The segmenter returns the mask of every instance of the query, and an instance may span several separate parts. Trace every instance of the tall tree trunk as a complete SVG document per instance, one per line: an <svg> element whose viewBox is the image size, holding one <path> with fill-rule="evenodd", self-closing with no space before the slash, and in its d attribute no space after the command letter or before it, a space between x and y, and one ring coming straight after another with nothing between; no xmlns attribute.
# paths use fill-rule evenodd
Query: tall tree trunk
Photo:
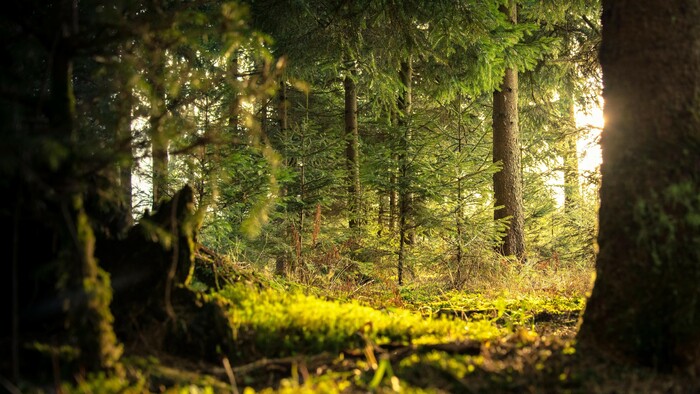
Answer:
<svg viewBox="0 0 700 394"><path fill-rule="evenodd" d="M494 212L495 220L510 218L509 225L500 250L502 254L508 256L512 255L519 259L523 258L525 253L524 236L524 219L522 197L521 152L518 119L518 71L514 68L507 68L501 86L493 95L493 161L501 163L502 169L493 175L495 206L499 207ZM508 7L502 7L502 11L508 15L512 23L517 23L516 4L511 0Z"/></svg>
<svg viewBox="0 0 700 394"><path fill-rule="evenodd" d="M403 85L403 90L400 95L398 101L398 123L399 129L402 134L400 152L398 157L399 169L398 189L399 209L399 242L398 265L398 284L403 285L403 277L406 261L406 253L407 245L412 245L414 240L414 227L412 219L412 209L413 197L411 191L411 178L408 153L411 136L411 128L410 119L412 99L412 64L410 56L407 61L401 63L400 78Z"/></svg>
<svg viewBox="0 0 700 394"><path fill-rule="evenodd" d="M344 80L345 100L345 111L344 115L345 131L346 159L348 200L349 222L349 228L354 229L359 228L360 222L360 176L359 153L359 139L357 109L357 90L354 78L356 73L350 72L351 75L346 75Z"/></svg>
<svg viewBox="0 0 700 394"><path fill-rule="evenodd" d="M117 94L118 98L117 109L119 116L116 133L117 144L124 152L118 152L120 157L118 170L120 198L123 203L127 223L125 223L127 227L131 226L133 222L132 181L133 151L131 123L132 115L131 115L134 98L131 87L128 82L128 73L121 70L118 87L119 91Z"/></svg>
<svg viewBox="0 0 700 394"><path fill-rule="evenodd" d="M601 55L603 74L606 123L601 142L603 154L601 199L596 282L586 308L579 336L579 345L584 349L666 369L679 369L700 373L700 184L700 94L700 29L697 22L700 17L700 2L693 0L649 0L644 2L603 0L603 40Z"/></svg>
<svg viewBox="0 0 700 394"><path fill-rule="evenodd" d="M279 131L278 139L282 148L282 155L285 161L285 165L289 167L291 163L289 155L288 156L284 149L287 140L288 126L288 105L285 79L281 77L277 97L277 119ZM276 257L275 264L275 274L286 277L289 273L294 271L294 267L289 267L290 263L293 259L290 252L280 251ZM294 229L287 225L283 230L283 238L290 240L291 245L291 249L295 249L295 245L297 241ZM267 108L263 106L262 115L264 122L260 122L265 126L267 122ZM286 186L280 190L281 197L286 196L287 190Z"/></svg>
<svg viewBox="0 0 700 394"><path fill-rule="evenodd" d="M164 123L166 115L165 70L165 53L162 49L154 48L151 52L153 57L150 67L150 80L152 91L151 104L149 119L152 155L152 183L153 209L155 210L158 205L168 194L168 148L169 142L164 127Z"/></svg>
<svg viewBox="0 0 700 394"><path fill-rule="evenodd" d="M564 174L564 195L565 199L564 204L565 211L570 213L575 212L581 201L577 144L579 133L576 125L574 93L572 84L568 84L566 89L564 102L567 112L567 125L563 142Z"/></svg>
<svg viewBox="0 0 700 394"><path fill-rule="evenodd" d="M260 130L263 135L269 135L269 116L268 103L267 99L261 104L260 113ZM277 140L272 140L275 141Z"/></svg>
<svg viewBox="0 0 700 394"><path fill-rule="evenodd" d="M79 346L79 363L84 367L90 369L111 369L116 367L121 353L121 348L118 344L112 326L113 317L110 308L112 292L108 274L99 267L94 256L95 238L83 205L83 197L79 188L69 189L59 198L60 209L63 219L62 227L58 233L67 236L62 240L61 275L65 280L59 285L64 297L63 303L68 309L68 330ZM52 115L50 121L52 127L73 152L81 149L76 138L74 127L75 109L74 104L72 64L68 48L64 45L69 41L62 38L58 41L51 62L51 95ZM77 2L63 2L66 7L63 11L62 32L77 32L76 10ZM76 177L81 163L70 161L65 164L68 168L68 177ZM65 179L70 182L76 179Z"/></svg>
<svg viewBox="0 0 700 394"><path fill-rule="evenodd" d="M288 131L288 108L287 91L286 82L281 79L278 94L278 120L280 133L283 139L285 138Z"/></svg>
<svg viewBox="0 0 700 394"><path fill-rule="evenodd" d="M390 186L389 195L389 221L388 223L389 229L393 234L396 229L396 225L398 214L398 170L397 168L399 160L399 156L395 150L391 155L390 177L389 182ZM391 111L391 124L396 126L398 123L398 113L395 111Z"/></svg>
<svg viewBox="0 0 700 394"><path fill-rule="evenodd" d="M457 172L456 195L457 193L457 204L455 212L456 246L456 270L455 277L457 286L463 282L463 258L464 218L465 215L463 182L461 168ZM464 138L464 128L462 118L462 97L458 94L457 106L458 116L457 139L457 145L456 149L460 158L463 150Z"/></svg>
<svg viewBox="0 0 700 394"><path fill-rule="evenodd" d="M228 108L228 125L231 131L231 135L235 138L240 137L238 130L239 130L240 120L240 96L238 90L238 85L237 81L239 70L239 62L238 53L236 50L233 54L227 69L227 77L230 88L231 89ZM261 122L261 128L262 126L262 120Z"/></svg>
<svg viewBox="0 0 700 394"><path fill-rule="evenodd" d="M377 198L378 207L377 220L378 230L377 235L380 236L384 233L385 226L387 222L387 214L388 200L388 196L384 195L385 191L379 190Z"/></svg>
<svg viewBox="0 0 700 394"><path fill-rule="evenodd" d="M389 230L393 233L396 229L396 219L398 215L398 206L397 181L396 168L392 165L390 176L390 184L391 188L389 192L389 215L388 226ZM392 163L398 163L398 156L392 154Z"/></svg>

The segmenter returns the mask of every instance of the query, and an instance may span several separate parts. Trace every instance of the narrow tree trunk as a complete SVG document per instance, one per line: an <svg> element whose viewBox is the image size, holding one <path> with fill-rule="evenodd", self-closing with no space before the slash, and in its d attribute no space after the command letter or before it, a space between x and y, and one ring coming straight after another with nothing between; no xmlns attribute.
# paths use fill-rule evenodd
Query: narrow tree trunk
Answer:
<svg viewBox="0 0 700 394"><path fill-rule="evenodd" d="M604 90L606 123L601 142L603 154L601 199L596 283L586 307L578 343L584 349L660 368L685 370L697 375L700 371L700 162L700 118L699 114L700 62L698 18L700 14L700 2L687 0L674 1L650 0L644 2L603 0L603 42L601 50Z"/></svg>
<svg viewBox="0 0 700 394"><path fill-rule="evenodd" d="M12 269L11 287L12 329L11 350L12 380L16 385L20 380L20 345L21 341L20 332L19 289L19 272L20 228L20 216L22 213L22 195L21 188L17 188L16 193L14 210L12 224L12 229L13 233L12 238L11 271Z"/></svg>
<svg viewBox="0 0 700 394"><path fill-rule="evenodd" d="M268 109L268 102L264 101L261 106L260 113L260 125L261 133L264 135L269 135L269 127L268 123L269 121L268 116L269 118Z"/></svg>
<svg viewBox="0 0 700 394"><path fill-rule="evenodd" d="M501 86L493 95L493 161L501 163L502 169L493 175L495 206L497 207L494 213L495 220L510 218L510 222L500 250L502 254L508 256L512 255L519 259L523 258L525 253L524 238L524 218L522 200L521 154L518 119L518 71L513 68L507 68ZM509 8L501 8L508 15L513 24L517 22L515 3L511 0Z"/></svg>
<svg viewBox="0 0 700 394"><path fill-rule="evenodd" d="M393 232L396 230L396 220L398 216L398 195L397 191L398 187L398 181L396 173L396 168L391 168L390 181L391 189L389 192L389 217L388 226L390 231ZM398 162L398 156L392 156L392 162Z"/></svg>
<svg viewBox="0 0 700 394"><path fill-rule="evenodd" d="M399 156L395 150L391 155L391 162L389 176L389 182L390 186L389 195L389 219L388 226L393 235L396 229L396 225L398 214L398 168ZM392 110L390 122L394 126L398 126L398 113Z"/></svg>
<svg viewBox="0 0 700 394"><path fill-rule="evenodd" d="M168 193L168 146L169 142L164 127L164 123L166 115L165 96L165 52L161 49L152 49L153 57L150 72L150 79L152 91L151 104L149 123L151 140L152 158L152 182L153 208L156 209L161 200L167 197Z"/></svg>
<svg viewBox="0 0 700 394"><path fill-rule="evenodd" d="M280 85L278 93L278 118L280 134L285 137L288 130L288 106L286 86L286 82L284 80L280 81Z"/></svg>
<svg viewBox="0 0 700 394"><path fill-rule="evenodd" d="M278 137L281 142L280 146L284 147L287 140L288 126L288 105L286 87L286 82L281 79L278 91L277 114L277 118L279 129L279 135ZM276 258L275 267L275 274L286 277L289 273L294 271L294 267L289 267L291 261L293 261L291 254L287 252L281 251ZM290 240L293 250L297 241L294 231L287 226L284 226L284 238ZM282 152L286 165L289 166L291 162L289 157L283 149ZM267 112L266 108L263 108L262 115L266 125ZM282 197L286 196L287 192L286 186L281 191Z"/></svg>
<svg viewBox="0 0 700 394"><path fill-rule="evenodd" d="M133 223L132 178L133 152L131 122L132 117L131 113L134 100L132 89L128 82L128 74L123 71L117 88L119 88L117 108L119 115L116 133L117 144L124 152L118 152L120 157L118 170L120 197L125 211L126 221L125 226L130 227Z"/></svg>
<svg viewBox="0 0 700 394"><path fill-rule="evenodd" d="M456 195L457 193L457 206L455 210L456 247L456 264L457 268L455 276L458 285L463 281L463 253L464 213L463 188L462 181L461 164L457 172ZM457 149L456 147L457 153L461 156L463 148L464 138L462 119L462 111L460 107L462 102L460 95L457 102L458 106Z"/></svg>
<svg viewBox="0 0 700 394"><path fill-rule="evenodd" d="M565 93L565 103L567 107L567 123L566 134L563 141L564 147L564 181L565 185L564 189L565 199L564 204L565 212L575 212L581 201L577 144L579 133L576 124L574 94L573 89L570 85Z"/></svg>
<svg viewBox="0 0 700 394"><path fill-rule="evenodd" d="M347 175L349 226L352 230L358 228L360 223L360 177L359 154L359 140L357 110L357 91L354 79L354 75L346 75L344 80L345 98L345 112L344 116L345 128L346 161Z"/></svg>
<svg viewBox="0 0 700 394"><path fill-rule="evenodd" d="M403 86L403 90L400 95L398 101L398 108L400 112L398 115L398 123L399 129L402 134L400 154L398 156L399 170L398 189L399 209L398 213L399 219L399 243L398 266L398 284L403 285L403 274L406 262L406 253L407 245L413 244L414 238L414 227L411 219L413 198L411 191L411 178L408 153L411 136L411 130L410 119L412 99L412 65L410 57L407 62L401 62L400 76Z"/></svg>
<svg viewBox="0 0 700 394"><path fill-rule="evenodd" d="M238 130L239 130L240 120L240 100L237 81L239 70L238 52L234 52L227 71L227 79L231 89L228 110L228 125L231 131L232 137L240 137ZM262 128L262 121L261 126Z"/></svg>
<svg viewBox="0 0 700 394"><path fill-rule="evenodd" d="M385 227L387 223L387 218L388 198L386 194L385 196L385 191L380 190L377 197L378 207L377 220L378 230L377 235L380 236L384 233Z"/></svg>

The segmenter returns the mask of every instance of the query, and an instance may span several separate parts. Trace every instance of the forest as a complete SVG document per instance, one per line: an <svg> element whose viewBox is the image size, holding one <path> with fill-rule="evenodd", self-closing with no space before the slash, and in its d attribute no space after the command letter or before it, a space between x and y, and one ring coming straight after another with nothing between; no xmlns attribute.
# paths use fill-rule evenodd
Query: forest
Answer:
<svg viewBox="0 0 700 394"><path fill-rule="evenodd" d="M27 0L5 4L0 19L0 128L0 214L3 291L0 342L0 391L11 393L584 393L700 393L700 24L700 1L690 0Z"/></svg>

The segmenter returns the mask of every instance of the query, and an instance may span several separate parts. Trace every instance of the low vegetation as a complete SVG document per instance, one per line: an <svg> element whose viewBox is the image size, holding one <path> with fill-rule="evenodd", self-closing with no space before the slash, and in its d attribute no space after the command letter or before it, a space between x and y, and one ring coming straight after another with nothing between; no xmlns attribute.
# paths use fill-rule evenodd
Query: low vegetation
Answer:
<svg viewBox="0 0 700 394"><path fill-rule="evenodd" d="M454 392L614 392L637 388L646 392L681 392L685 382L651 372L583 358L576 352L574 335L584 305L586 284L563 288L561 280L575 274L571 271L560 276L527 267L499 273L521 286L509 289L496 285L479 289L440 291L440 286L417 282L398 290L385 283L360 284L343 293L282 279L245 273L244 268L224 262L229 276L220 290L209 289L206 296L225 306L236 343L237 357L222 357L219 364L196 362L186 357L178 357L129 343L123 361L125 378L96 374L79 377L76 384L62 384L62 392L137 393L147 391L175 393L207 393L228 392L249 393L382 392L425 393ZM589 270L577 273L580 281L591 281ZM40 387L29 385L27 392L43 391ZM195 287L205 286L195 280Z"/></svg>

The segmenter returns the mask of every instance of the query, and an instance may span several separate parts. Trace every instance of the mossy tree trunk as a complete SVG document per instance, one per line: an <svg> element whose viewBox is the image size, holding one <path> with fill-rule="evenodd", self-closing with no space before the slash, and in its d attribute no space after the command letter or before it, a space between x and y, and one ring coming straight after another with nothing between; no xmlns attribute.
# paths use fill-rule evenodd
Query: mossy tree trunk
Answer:
<svg viewBox="0 0 700 394"><path fill-rule="evenodd" d="M70 344L76 345L79 351L78 362L84 369L116 369L121 353L112 325L113 317L110 308L112 290L108 274L98 266L95 256L95 238L83 205L82 187L70 184L80 174L78 158L82 156L75 132L75 100L73 92L72 49L68 44L70 35L77 33L75 2L64 2L61 25L63 33L69 35L58 39L53 51L51 61L51 83L50 88L51 113L49 120L52 129L71 154L54 177L53 181L63 185L56 198L63 221L57 233L61 235L59 279L58 287L63 298L63 304L67 311L67 322Z"/></svg>
<svg viewBox="0 0 700 394"><path fill-rule="evenodd" d="M495 220L511 218L500 251L503 255L514 256L519 259L523 258L525 253L524 230L524 217L522 199L521 151L520 144L518 110L518 70L512 67L506 69L504 77L499 89L493 93L493 162L500 162L502 166L501 170L493 175L495 207L494 216ZM502 11L507 14L512 24L517 22L516 6L514 1L510 1L507 7L503 6Z"/></svg>
<svg viewBox="0 0 700 394"><path fill-rule="evenodd" d="M601 58L603 72L606 125L602 137L603 158L597 279L585 312L579 338L581 348L661 368L680 368L700 372L700 232L700 39L700 2L687 0L672 1L652 0L643 2L603 0L603 40Z"/></svg>

